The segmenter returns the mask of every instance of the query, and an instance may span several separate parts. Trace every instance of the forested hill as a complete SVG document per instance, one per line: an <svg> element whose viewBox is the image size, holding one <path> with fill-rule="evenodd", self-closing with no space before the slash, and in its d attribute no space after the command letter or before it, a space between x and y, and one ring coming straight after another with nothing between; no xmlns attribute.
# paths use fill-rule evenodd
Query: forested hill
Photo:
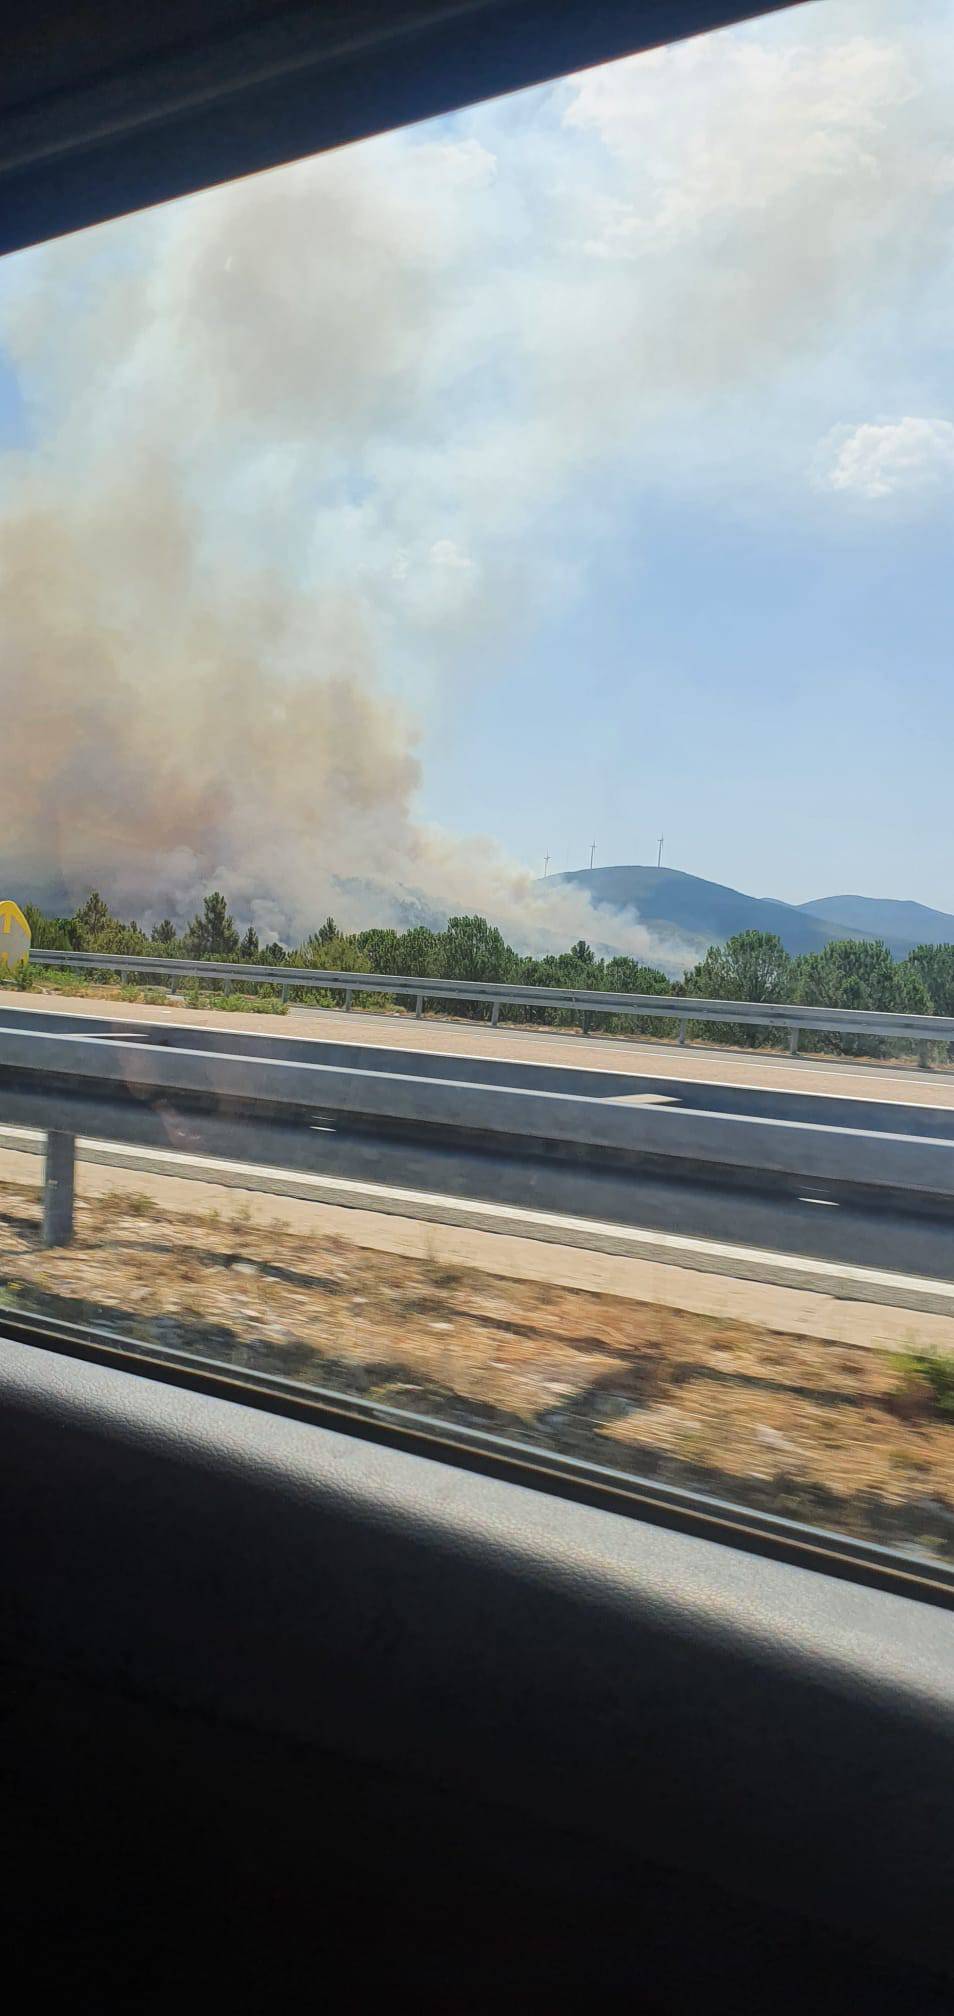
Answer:
<svg viewBox="0 0 954 2016"><path fill-rule="evenodd" d="M776 934L790 956L813 952L834 941L880 939L896 957L904 958L916 943L954 943L954 917L912 902L850 896L822 898L797 906L772 898L759 898L699 876L664 867L623 865L573 871L550 880L581 887L598 907L633 915L661 937L694 941L703 949L748 929Z"/></svg>
<svg viewBox="0 0 954 2016"><path fill-rule="evenodd" d="M870 938L882 939L898 954L919 943L954 944L954 915L915 902L853 895L842 895L812 900L798 907L801 911L838 928L848 926Z"/></svg>

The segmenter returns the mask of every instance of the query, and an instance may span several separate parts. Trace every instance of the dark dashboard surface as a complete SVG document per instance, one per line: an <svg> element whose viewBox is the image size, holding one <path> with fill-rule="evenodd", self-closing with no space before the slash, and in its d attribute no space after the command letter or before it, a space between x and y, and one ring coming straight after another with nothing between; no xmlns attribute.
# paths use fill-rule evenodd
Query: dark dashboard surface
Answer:
<svg viewBox="0 0 954 2016"><path fill-rule="evenodd" d="M412 1880L419 1906L438 1897L456 1855L477 1858L465 1890L488 1911L489 1866L506 1893L533 1868L552 1921L547 1947L531 1941L536 1967L586 1966L595 1912L613 1979L634 1980L634 1953L623 1932L645 1906L644 1967L689 1994L715 1917L725 1978L788 1940L802 1969L819 1957L892 2007L901 1969L915 1965L926 2008L951 1957L954 1629L949 1612L559 1499L135 1375L6 1342L0 1349L0 1499L9 1546L0 1621L11 1725L36 1763L24 1701L51 1715L58 1782L100 1756L96 1785L116 1805L116 1750L141 1793L116 1827L176 1837L175 1867L192 1853L180 1830L239 1799L246 1821L215 1828L219 1866L205 1880L218 1895L223 1868L240 1887L268 1843L295 1837L306 1860L347 1841L367 1884L382 1852L390 1884ZM93 1836L114 1838L88 1787L79 1799ZM152 1883L168 1910L169 1855ZM500 1968L500 1924L482 1934ZM670 1951L671 1912L681 1917L685 1937ZM406 1945L392 1963L419 1979ZM303 1870L285 1872L295 1895Z"/></svg>

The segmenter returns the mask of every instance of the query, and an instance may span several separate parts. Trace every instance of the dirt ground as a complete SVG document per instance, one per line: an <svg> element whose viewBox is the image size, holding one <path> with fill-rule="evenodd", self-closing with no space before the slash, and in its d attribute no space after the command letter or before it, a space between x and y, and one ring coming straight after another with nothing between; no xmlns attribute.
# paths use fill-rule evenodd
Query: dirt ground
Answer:
<svg viewBox="0 0 954 2016"><path fill-rule="evenodd" d="M471 1426L867 1538L954 1558L954 1421L910 1362L883 1352L581 1290L503 1278L429 1257L376 1252L339 1238L256 1222L246 1212L186 1214L126 1192L78 1201L75 1242L62 1250L41 1247L36 1189L8 1182L0 1186L0 1296L5 1305L107 1326L138 1344L164 1345Z"/></svg>

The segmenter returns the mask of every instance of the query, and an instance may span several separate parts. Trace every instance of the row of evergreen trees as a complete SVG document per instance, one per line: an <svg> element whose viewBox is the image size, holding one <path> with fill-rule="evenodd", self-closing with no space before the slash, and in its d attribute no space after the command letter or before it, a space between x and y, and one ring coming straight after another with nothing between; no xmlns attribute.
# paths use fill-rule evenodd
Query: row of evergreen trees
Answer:
<svg viewBox="0 0 954 2016"><path fill-rule="evenodd" d="M148 934L136 923L119 920L95 891L71 918L55 918L27 905L36 959L45 947L144 956L168 956L354 972L479 981L756 1002L778 1002L891 1012L954 1015L954 945L921 945L898 961L880 941L833 941L817 952L791 957L774 934L746 930L722 946L712 946L680 982L627 956L601 957L582 939L562 953L535 956L518 952L481 916L453 916L442 931L415 925L401 932L387 927L345 932L331 916L301 944L288 948L277 941L262 944L253 926L241 934L221 893L212 892L184 932L167 918ZM722 1036L765 1043L766 1031L722 1029ZM631 1027L664 1031L666 1024L634 1017ZM540 1019L540 1010L508 1011L508 1019ZM560 1023L574 1018L554 1009L544 1019ZM844 1050L854 1039L829 1039L825 1046ZM598 1029L603 1018L594 1013L591 1026Z"/></svg>

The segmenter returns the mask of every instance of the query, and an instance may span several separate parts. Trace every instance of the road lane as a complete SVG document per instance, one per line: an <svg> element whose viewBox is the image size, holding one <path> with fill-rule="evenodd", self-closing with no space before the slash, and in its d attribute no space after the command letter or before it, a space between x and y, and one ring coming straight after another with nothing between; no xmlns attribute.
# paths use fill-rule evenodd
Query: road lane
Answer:
<svg viewBox="0 0 954 2016"><path fill-rule="evenodd" d="M844 1071L836 1079L852 1089L849 1098L825 1076L804 1076L796 1091L778 1085L678 1076L679 1053L657 1075L620 1067L608 1068L601 1059L607 1045L573 1049L571 1063L540 1061L520 1048L503 1057L458 1050L454 1052L392 1043L394 1024L374 1028L375 1043L349 1029L350 1040L324 1035L324 1016L304 1034L288 1027L293 1018L282 1018L264 1031L256 1018L248 1017L237 1028L213 1021L135 1021L110 1014L93 1017L42 1004L7 1019L6 1026L45 1033L88 1034L165 1049L177 1046L359 1070L412 1075L438 1080L621 1102L636 1108L649 1106L885 1133L902 1133L954 1140L954 1104L891 1097L892 1081L886 1079L877 1098ZM933 1091L922 1075L913 1090ZM630 1063L633 1046L629 1046L621 1062Z"/></svg>
<svg viewBox="0 0 954 2016"><path fill-rule="evenodd" d="M420 1190L434 1196L567 1215L624 1227L950 1281L954 1278L954 1215L931 1196L928 1183L907 1199L863 1190L826 1187L822 1177L770 1187L759 1160L730 1180L718 1157L663 1168L663 1158L623 1166L612 1155L543 1153L542 1135L570 1088L592 1098L593 1123L632 1101L634 1124L641 1110L691 1141L715 1119L771 1120L820 1143L810 1160L784 1166L829 1168L823 1125L862 1127L862 1166L876 1183L890 1163L867 1160L884 1154L878 1133L954 1137L954 1107L889 1099L844 1099L821 1074L803 1075L800 1091L607 1069L603 1059L615 1047L617 1061L640 1061L637 1046L560 1044L554 1058L569 1050L573 1063L539 1064L536 1052L504 1042L503 1052L430 1050L421 1040L448 1030L416 1025L417 1043L401 1048L391 1040L400 1026L391 1018L313 1015L305 1038L282 1017L272 1035L250 1018L171 1019L166 1009L145 1017L138 1004L111 1004L107 1021L100 1003L63 1004L7 998L4 1026L22 1033L47 1030L157 1042L174 1071L174 1051L222 1047L233 1079L242 1054L325 1063L363 1068L400 1065L398 1077L448 1078L459 1084L467 1112L484 1110L473 1094L483 1084L562 1095L555 1099L526 1097L526 1127L500 1138L434 1133L407 1123L396 1131L376 1118L324 1112L315 1094L316 1117L334 1124L301 1128L252 1112L244 1120L210 1109L171 1108L168 1101L127 1100L121 1108L90 1096L75 1105L74 1131L137 1145L248 1161L341 1181ZM13 1076L0 1092L0 1119L31 1126L64 1125L62 1118L34 1119L39 1105L61 1110L63 1096L40 1075L37 1088L26 1088ZM388 1039L388 1049L368 1046L369 1028ZM491 1032L456 1028L454 1036L490 1038ZM858 1074L842 1071L837 1080L858 1086ZM947 1146L925 1152L947 1158Z"/></svg>
<svg viewBox="0 0 954 2016"><path fill-rule="evenodd" d="M428 1054L527 1062L577 1070L582 1068L698 1084L740 1085L777 1092L810 1090L816 1096L881 1100L954 1109L954 1071L927 1072L903 1065L770 1055L701 1046L594 1036L586 1038L554 1031L511 1028L382 1013L291 1008L286 1018L259 1018L245 1014L88 999L5 991L0 1016L38 1011L143 1024L264 1034L347 1044L372 1044Z"/></svg>
<svg viewBox="0 0 954 2016"><path fill-rule="evenodd" d="M88 1100L75 1109L75 1132L135 1147L235 1161L238 1139L250 1163L351 1183L419 1190L440 1197L567 1215L629 1228L730 1243L943 1280L954 1280L954 1214L922 1193L902 1202L895 1194L843 1191L832 1204L818 1183L770 1187L760 1174L728 1182L716 1167L704 1176L689 1167L678 1172L607 1162L598 1155L581 1162L522 1150L510 1141L504 1150L410 1133L397 1136L368 1127L304 1127L251 1116L237 1131L235 1119L207 1111L200 1114L134 1101L126 1107ZM36 1096L8 1090L0 1099L0 1120L36 1128Z"/></svg>

